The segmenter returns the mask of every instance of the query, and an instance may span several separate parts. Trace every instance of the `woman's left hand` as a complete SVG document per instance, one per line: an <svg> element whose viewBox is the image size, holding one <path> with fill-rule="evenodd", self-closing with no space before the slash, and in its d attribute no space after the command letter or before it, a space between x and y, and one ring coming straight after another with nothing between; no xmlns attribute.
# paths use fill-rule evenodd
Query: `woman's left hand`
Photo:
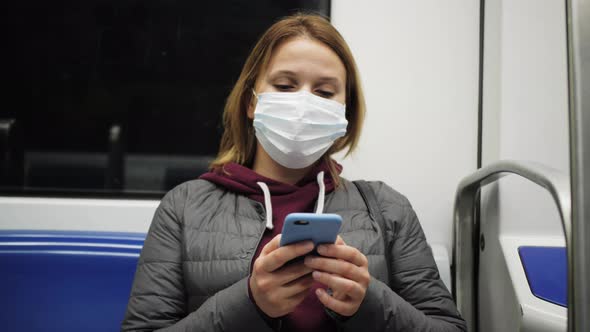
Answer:
<svg viewBox="0 0 590 332"><path fill-rule="evenodd" d="M346 245L339 235L335 244L329 244L319 245L317 249L320 256L307 256L304 264L313 269L313 279L325 285L333 291L333 295L329 295L324 289L317 289L316 294L321 302L328 308L337 313L343 316L351 316L355 314L363 300L370 280L370 275L368 269L368 260L360 251L353 247Z"/></svg>

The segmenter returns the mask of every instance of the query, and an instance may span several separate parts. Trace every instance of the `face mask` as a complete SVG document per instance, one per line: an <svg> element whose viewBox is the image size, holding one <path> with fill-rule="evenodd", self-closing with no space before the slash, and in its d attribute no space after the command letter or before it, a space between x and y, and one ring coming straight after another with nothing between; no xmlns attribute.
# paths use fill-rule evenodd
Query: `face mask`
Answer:
<svg viewBox="0 0 590 332"><path fill-rule="evenodd" d="M263 93L257 96L258 100L254 114L254 119L253 123L258 141L273 160L285 167L295 169L305 168L319 159L330 147L336 139L345 135L348 122L345 117L345 106L335 101L320 97L305 91L298 92L283 92Z"/></svg>

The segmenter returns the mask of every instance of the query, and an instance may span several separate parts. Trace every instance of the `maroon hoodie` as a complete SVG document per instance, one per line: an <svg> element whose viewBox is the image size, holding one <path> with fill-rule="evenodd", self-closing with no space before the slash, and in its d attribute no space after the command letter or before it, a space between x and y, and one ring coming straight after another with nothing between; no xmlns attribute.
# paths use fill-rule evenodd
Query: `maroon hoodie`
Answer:
<svg viewBox="0 0 590 332"><path fill-rule="evenodd" d="M257 182L264 182L268 187L271 195L272 213L274 227L271 231L267 228L256 251L253 261L258 257L263 247L273 238L281 232L284 219L289 213L298 212L312 212L319 194L319 186L316 179L319 172L324 171L325 194L334 190L334 184L330 175L328 166L326 162L321 162L312 168L307 175L294 185L286 184L260 175L247 167L235 163L225 164L225 170L228 174L221 171L204 173L200 178L212 182L229 190L264 204L264 194ZM325 313L323 305L317 298L314 291L319 287L326 288L318 283L314 283L307 296L293 312L283 317L281 330L288 331L336 331L336 325ZM343 169L337 164L338 173Z"/></svg>

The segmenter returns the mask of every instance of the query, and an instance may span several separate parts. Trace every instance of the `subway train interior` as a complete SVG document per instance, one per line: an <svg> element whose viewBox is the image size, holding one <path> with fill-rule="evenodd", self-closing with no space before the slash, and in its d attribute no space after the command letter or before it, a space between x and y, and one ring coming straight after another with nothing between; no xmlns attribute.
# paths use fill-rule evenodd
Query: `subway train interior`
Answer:
<svg viewBox="0 0 590 332"><path fill-rule="evenodd" d="M0 331L119 331L141 250L156 208L164 194L179 184L199 177L216 155L223 130L221 120L225 101L255 41L276 19L301 11L327 16L348 43L357 62L366 99L367 115L358 148L352 155L336 154L346 179L380 180L406 195L416 211L440 273L470 331L590 331L590 61L590 0L385 0L351 1L340 0L246 1L130 0L50 1L10 1L2 4L4 107L0 108Z"/></svg>

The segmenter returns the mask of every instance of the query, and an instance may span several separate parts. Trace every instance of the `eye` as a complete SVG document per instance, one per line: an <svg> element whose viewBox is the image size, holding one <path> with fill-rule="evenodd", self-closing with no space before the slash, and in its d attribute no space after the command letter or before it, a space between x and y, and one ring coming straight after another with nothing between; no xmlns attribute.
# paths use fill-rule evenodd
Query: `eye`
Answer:
<svg viewBox="0 0 590 332"><path fill-rule="evenodd" d="M274 86L277 90L282 91L289 91L293 89L294 87L291 85L279 84L275 84Z"/></svg>
<svg viewBox="0 0 590 332"><path fill-rule="evenodd" d="M324 90L316 90L316 93L320 96L326 98L330 98L334 96L334 93L330 91Z"/></svg>

